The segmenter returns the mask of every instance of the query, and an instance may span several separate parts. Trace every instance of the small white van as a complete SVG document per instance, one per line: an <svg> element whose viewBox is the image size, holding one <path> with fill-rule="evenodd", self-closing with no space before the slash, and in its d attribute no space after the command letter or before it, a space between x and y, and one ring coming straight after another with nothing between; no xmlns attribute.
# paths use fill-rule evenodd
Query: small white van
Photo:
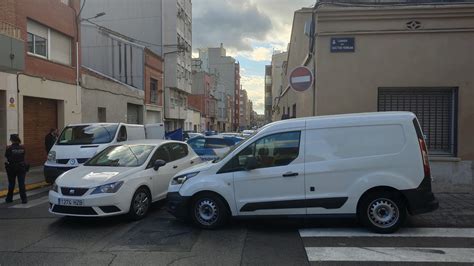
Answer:
<svg viewBox="0 0 474 266"><path fill-rule="evenodd" d="M53 183L56 178L63 173L84 163L94 155L114 143L120 143L125 141L149 139L164 139L164 128L163 124L140 125L136 124L112 123L86 123L84 124L72 124L67 126L63 129L56 142L48 154L47 159L44 165L44 175L47 183Z"/></svg>
<svg viewBox="0 0 474 266"><path fill-rule="evenodd" d="M381 112L301 118L274 122L263 127L254 135L238 145L220 160L199 165L180 172L170 181L167 210L179 218L190 218L202 228L214 228L223 224L229 217L288 216L357 216L361 222L375 232L384 233L394 232L402 225L407 213L414 214L429 212L438 208L438 203L431 190L431 177L425 140L415 114L407 112Z"/></svg>

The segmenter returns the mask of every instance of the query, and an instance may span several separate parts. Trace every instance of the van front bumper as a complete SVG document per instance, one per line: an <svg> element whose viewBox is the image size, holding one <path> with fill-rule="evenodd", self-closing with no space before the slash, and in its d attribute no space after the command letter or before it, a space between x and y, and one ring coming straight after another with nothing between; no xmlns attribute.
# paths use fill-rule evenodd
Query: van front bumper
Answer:
<svg viewBox="0 0 474 266"><path fill-rule="evenodd" d="M44 167L43 171L44 173L45 181L50 184L54 183L54 182L58 176L59 176L65 172L77 167L78 166L70 167L66 167L50 166L45 164Z"/></svg>
<svg viewBox="0 0 474 266"><path fill-rule="evenodd" d="M191 197L187 196L182 196L177 192L171 192L167 193L167 205L166 207L167 211L177 218L179 219L186 220L189 216L189 206Z"/></svg>

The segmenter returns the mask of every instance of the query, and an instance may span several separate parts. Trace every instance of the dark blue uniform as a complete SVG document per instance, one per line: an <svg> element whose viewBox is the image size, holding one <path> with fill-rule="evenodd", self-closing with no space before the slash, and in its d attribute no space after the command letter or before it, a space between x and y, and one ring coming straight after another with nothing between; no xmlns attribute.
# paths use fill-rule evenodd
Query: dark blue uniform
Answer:
<svg viewBox="0 0 474 266"><path fill-rule="evenodd" d="M15 143L6 148L5 156L7 159L7 163L5 164L8 177L9 186L8 187L8 193L6 198L6 202L11 202L13 197L13 193L15 186L15 182L18 178L18 185L21 199L23 203L27 203L27 199L25 187L25 177L26 173L25 154L25 150L23 146L19 144Z"/></svg>

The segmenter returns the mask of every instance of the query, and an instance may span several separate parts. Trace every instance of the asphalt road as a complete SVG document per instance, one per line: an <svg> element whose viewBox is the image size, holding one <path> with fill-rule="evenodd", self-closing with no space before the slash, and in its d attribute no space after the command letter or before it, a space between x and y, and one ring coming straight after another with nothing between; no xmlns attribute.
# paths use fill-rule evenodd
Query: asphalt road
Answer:
<svg viewBox="0 0 474 266"><path fill-rule="evenodd" d="M30 192L29 203L24 206L17 201L11 204L0 204L0 265L267 265L379 265L383 263L389 265L447 265L474 265L474 219L474 209L467 205L464 213L458 213L459 217L452 217L447 210L442 209L437 213L411 218L407 223L407 227L393 235L382 235L372 234L357 225L356 221L350 219L296 220L281 219L275 220L236 220L224 228L213 231L202 230L176 220L164 210L162 204L154 205L149 215L141 221L131 222L124 217L114 217L102 219L68 218L53 216L47 212L47 191L38 190ZM452 219L441 219L449 215Z"/></svg>

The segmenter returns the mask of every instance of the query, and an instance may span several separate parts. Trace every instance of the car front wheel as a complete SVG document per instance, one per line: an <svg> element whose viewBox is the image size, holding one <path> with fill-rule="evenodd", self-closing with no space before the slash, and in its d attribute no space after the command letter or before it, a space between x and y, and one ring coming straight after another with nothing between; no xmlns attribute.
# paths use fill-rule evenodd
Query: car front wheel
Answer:
<svg viewBox="0 0 474 266"><path fill-rule="evenodd" d="M151 197L149 192L146 188L142 187L140 187L134 194L132 198L130 209L128 214L131 219L134 220L139 220L146 216L150 207L151 203Z"/></svg>
<svg viewBox="0 0 474 266"><path fill-rule="evenodd" d="M192 202L191 212L191 216L195 224L202 228L207 229L213 229L217 228L221 226L227 221L229 216L229 212L223 200L219 196L209 193L210 194L205 193L197 196Z"/></svg>
<svg viewBox="0 0 474 266"><path fill-rule="evenodd" d="M360 203L358 212L359 220L367 227L371 230L377 233L392 233L398 230L406 219L406 206L400 194L395 192L375 192L367 195L362 198Z"/></svg>

